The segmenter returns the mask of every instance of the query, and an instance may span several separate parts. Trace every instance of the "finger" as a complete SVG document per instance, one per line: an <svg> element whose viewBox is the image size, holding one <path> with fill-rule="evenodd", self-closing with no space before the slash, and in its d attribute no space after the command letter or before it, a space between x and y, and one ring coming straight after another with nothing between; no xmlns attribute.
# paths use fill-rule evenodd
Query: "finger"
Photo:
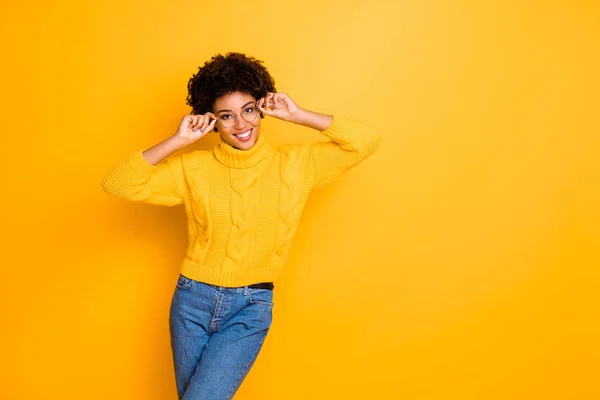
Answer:
<svg viewBox="0 0 600 400"><path fill-rule="evenodd" d="M266 98L266 105L264 105L268 108L272 108L273 106L274 97L274 93L270 92L268 92Z"/></svg>
<svg viewBox="0 0 600 400"><path fill-rule="evenodd" d="M188 116L184 117L184 126L192 127L191 126L194 121L194 116L192 115L186 115Z"/></svg>
<svg viewBox="0 0 600 400"><path fill-rule="evenodd" d="M286 105L289 105L291 100L289 96L288 95L284 93L280 93L281 96L280 97L282 103Z"/></svg>
<svg viewBox="0 0 600 400"><path fill-rule="evenodd" d="M261 99L260 106L262 108L266 107L266 104L267 100L268 99L265 98Z"/></svg>
<svg viewBox="0 0 600 400"><path fill-rule="evenodd" d="M208 122L209 124L213 122L213 120L215 124L218 120L218 117L214 114L210 112L209 112L205 114L208 118Z"/></svg>
<svg viewBox="0 0 600 400"><path fill-rule="evenodd" d="M283 94L282 97L282 102L289 108L294 107L295 105L294 101L286 94Z"/></svg>
<svg viewBox="0 0 600 400"><path fill-rule="evenodd" d="M285 103L286 98L286 94L282 93L278 93L276 94L277 100L277 104L280 105L284 105Z"/></svg>
<svg viewBox="0 0 600 400"><path fill-rule="evenodd" d="M190 127L193 131L196 131L198 129L199 123L202 117L201 115L195 115L193 118L193 122Z"/></svg>
<svg viewBox="0 0 600 400"><path fill-rule="evenodd" d="M210 117L205 115L202 122L200 131L203 132L205 132L208 125L210 121Z"/></svg>
<svg viewBox="0 0 600 400"><path fill-rule="evenodd" d="M261 105L259 108L259 110L262 112L267 115L272 116L274 115L274 112L270 109L263 108Z"/></svg>
<svg viewBox="0 0 600 400"><path fill-rule="evenodd" d="M212 131L217 121L217 119L212 119L207 129L210 131Z"/></svg>

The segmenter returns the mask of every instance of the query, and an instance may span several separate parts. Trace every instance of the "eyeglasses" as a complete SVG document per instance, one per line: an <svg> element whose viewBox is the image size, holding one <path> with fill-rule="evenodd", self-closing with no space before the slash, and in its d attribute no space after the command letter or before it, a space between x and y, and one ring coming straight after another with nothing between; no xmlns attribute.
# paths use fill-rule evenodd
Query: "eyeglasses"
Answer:
<svg viewBox="0 0 600 400"><path fill-rule="evenodd" d="M235 117L240 115L240 114L223 113L218 116L217 120L223 127L228 128L233 127L235 123ZM250 106L252 107L246 107L241 114L241 117L247 122L251 122L255 120L259 115L259 111L256 107Z"/></svg>

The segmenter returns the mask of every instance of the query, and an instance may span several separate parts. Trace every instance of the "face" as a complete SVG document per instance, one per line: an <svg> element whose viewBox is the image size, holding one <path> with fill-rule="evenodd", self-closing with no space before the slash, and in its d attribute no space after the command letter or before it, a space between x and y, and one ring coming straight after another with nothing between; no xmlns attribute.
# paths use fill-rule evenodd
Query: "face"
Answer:
<svg viewBox="0 0 600 400"><path fill-rule="evenodd" d="M256 99L251 95L240 92L234 92L215 99L213 107L213 112L219 120L216 125L220 135L224 141L236 148L243 150L247 150L253 147L260 131L260 123L261 119L259 114L253 121L248 122L244 118L244 113L248 113L250 107L256 108ZM224 127L221 120L235 121L231 127Z"/></svg>

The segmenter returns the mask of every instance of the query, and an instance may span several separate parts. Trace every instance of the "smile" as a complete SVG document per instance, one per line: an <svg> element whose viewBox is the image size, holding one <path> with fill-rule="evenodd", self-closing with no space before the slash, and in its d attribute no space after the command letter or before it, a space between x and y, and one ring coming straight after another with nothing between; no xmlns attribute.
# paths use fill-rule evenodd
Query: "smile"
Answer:
<svg viewBox="0 0 600 400"><path fill-rule="evenodd" d="M250 135L252 131L253 128L250 129L246 131L241 133L235 134L233 135L240 139L247 139Z"/></svg>

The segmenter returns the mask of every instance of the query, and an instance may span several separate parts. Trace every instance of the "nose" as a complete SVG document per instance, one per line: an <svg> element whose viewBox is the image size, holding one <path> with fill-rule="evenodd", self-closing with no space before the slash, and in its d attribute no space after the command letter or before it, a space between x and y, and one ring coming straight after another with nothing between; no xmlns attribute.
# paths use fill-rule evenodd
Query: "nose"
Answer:
<svg viewBox="0 0 600 400"><path fill-rule="evenodd" d="M235 118L235 122L234 125L236 129L243 129L246 125L246 121L239 115L235 115L234 118Z"/></svg>

